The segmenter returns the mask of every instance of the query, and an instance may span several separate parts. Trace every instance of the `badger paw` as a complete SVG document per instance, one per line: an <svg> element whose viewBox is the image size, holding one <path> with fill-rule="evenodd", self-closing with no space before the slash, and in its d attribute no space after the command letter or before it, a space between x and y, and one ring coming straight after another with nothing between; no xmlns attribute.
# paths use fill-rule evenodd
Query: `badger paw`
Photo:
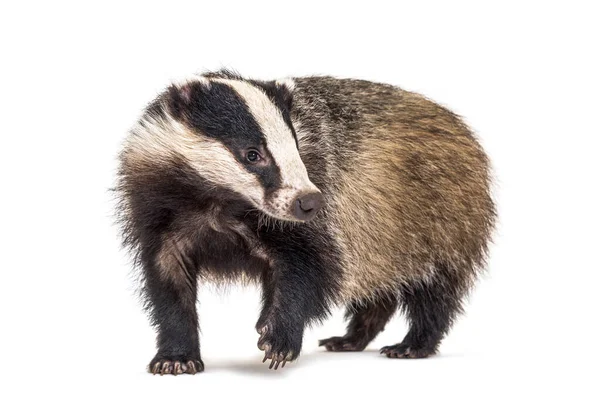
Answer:
<svg viewBox="0 0 600 417"><path fill-rule="evenodd" d="M172 358L157 358L155 357L149 365L148 369L150 373L163 375L168 374L176 375L185 374L195 374L204 371L204 365L202 360L179 358L176 359Z"/></svg>
<svg viewBox="0 0 600 417"><path fill-rule="evenodd" d="M288 333L277 333L271 330L272 326L267 324L257 329L260 336L257 345L259 349L265 352L263 363L270 359L269 369L278 369L281 364L282 369L287 362L295 360L298 356L301 349L302 335L301 332L299 338L296 335Z"/></svg>
<svg viewBox="0 0 600 417"><path fill-rule="evenodd" d="M324 346L327 351L360 351L364 350L366 346L363 341L359 340L350 336L344 336L342 337L333 337L325 339L319 341L319 346Z"/></svg>
<svg viewBox="0 0 600 417"><path fill-rule="evenodd" d="M435 354L437 349L433 348L428 348L418 347L412 346L406 343L399 343L399 344L388 346L383 347L380 351L380 353L385 355L389 358L397 358L414 359L425 358Z"/></svg>

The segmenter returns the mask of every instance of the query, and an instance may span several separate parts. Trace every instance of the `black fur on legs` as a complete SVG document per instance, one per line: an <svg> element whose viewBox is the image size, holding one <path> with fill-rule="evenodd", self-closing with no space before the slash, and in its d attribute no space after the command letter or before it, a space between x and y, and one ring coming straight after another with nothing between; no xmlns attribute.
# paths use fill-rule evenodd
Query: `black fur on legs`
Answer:
<svg viewBox="0 0 600 417"><path fill-rule="evenodd" d="M310 229L314 227L326 228L327 225L303 224L284 232L274 231L263 237L264 241L273 260L268 270L262 275L263 307L256 328L260 335L258 347L266 353L263 361L271 359L270 368L284 366L286 362L297 358L301 349L304 330L307 325L320 321L328 315L331 302L338 290L335 278L339 273L338 264L331 260L337 260L338 252L331 240L323 238Z"/></svg>
<svg viewBox="0 0 600 417"><path fill-rule="evenodd" d="M353 302L346 310L345 318L350 320L347 327L347 332L345 336L339 337L333 337L319 341L319 346L324 346L329 351L362 351L384 328L391 317L397 309L398 304L397 297L390 295L386 297L378 299L375 301Z"/></svg>
<svg viewBox="0 0 600 417"><path fill-rule="evenodd" d="M407 318L410 326L409 331L402 342L395 345L383 347L380 352L390 358L424 358L436 353L441 341L451 327L458 314L462 313L462 301L468 291L468 281L454 273L445 267L439 267L435 276L428 280L403 284L400 289L400 306Z"/></svg>
<svg viewBox="0 0 600 417"><path fill-rule="evenodd" d="M182 165L174 165L167 176L162 171L137 169L136 175L122 174L124 178L121 191L128 199L122 201L121 216L125 245L133 251L136 263L142 271L142 296L152 324L157 330L157 353L148 366L149 372L165 374L197 373L204 369L200 354L196 301L197 297L197 276L200 263L200 251L197 243L197 228L187 223L183 215L189 208L199 206L195 198L198 193L197 182L181 180L187 178L194 177L195 173Z"/></svg>
<svg viewBox="0 0 600 417"><path fill-rule="evenodd" d="M193 275L195 267L189 263L188 258L180 258L181 268L189 278L185 280L185 286L180 282L169 281L168 277L160 276L160 272L154 267L155 261L144 263L145 272L145 293L152 322L158 331L157 340L158 352L149 364L148 371L154 374L193 374L204 371L204 365L200 356L200 351L198 329L198 320L196 308L197 281Z"/></svg>

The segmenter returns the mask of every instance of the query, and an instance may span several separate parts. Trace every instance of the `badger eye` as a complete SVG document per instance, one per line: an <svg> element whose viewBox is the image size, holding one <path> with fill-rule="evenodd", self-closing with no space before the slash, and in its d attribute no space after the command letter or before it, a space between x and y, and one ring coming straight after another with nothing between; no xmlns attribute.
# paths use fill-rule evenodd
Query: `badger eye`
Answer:
<svg viewBox="0 0 600 417"><path fill-rule="evenodd" d="M247 152L246 157L246 158L249 162L254 163L260 160L262 158L261 157L257 150L251 149Z"/></svg>

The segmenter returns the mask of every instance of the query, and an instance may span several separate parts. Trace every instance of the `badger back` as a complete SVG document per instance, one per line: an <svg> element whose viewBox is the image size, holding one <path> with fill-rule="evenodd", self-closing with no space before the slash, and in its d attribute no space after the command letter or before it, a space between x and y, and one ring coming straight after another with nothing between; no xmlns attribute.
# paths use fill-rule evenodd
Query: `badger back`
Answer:
<svg viewBox="0 0 600 417"><path fill-rule="evenodd" d="M428 280L434 271L444 268L460 271L457 275L468 281L473 280L485 261L489 242L496 216L491 194L490 166L487 156L468 127L452 112L422 96L389 85L327 77L296 79L293 119L298 131L305 161L315 160L318 153L327 153L327 180L332 190L328 205L329 221L336 234L348 278L344 290L348 299L369 298L377 287L387 292L397 288L398 281Z"/></svg>

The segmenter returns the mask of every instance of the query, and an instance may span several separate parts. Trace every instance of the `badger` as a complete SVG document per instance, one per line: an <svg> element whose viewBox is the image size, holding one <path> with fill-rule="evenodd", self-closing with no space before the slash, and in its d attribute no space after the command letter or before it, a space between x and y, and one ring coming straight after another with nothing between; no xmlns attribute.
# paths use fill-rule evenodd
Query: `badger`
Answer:
<svg viewBox="0 0 600 417"><path fill-rule="evenodd" d="M388 84L320 76L265 81L245 78L227 69L194 76L168 86L146 109L130 132L121 151L117 176L118 216L125 247L129 249L140 272L144 304L157 335L157 352L147 368L152 374L193 374L205 370L200 351L197 292L200 281L226 285L238 282L257 284L261 290L262 309L257 322L258 346L273 369L299 357L305 328L326 318L335 307L346 308L347 334L319 341L329 351L363 351L398 310L405 315L410 328L401 343L383 347L380 352L389 358L424 358L436 353L441 341L452 326L485 263L496 217L489 160L469 127L454 113L420 95Z"/></svg>

